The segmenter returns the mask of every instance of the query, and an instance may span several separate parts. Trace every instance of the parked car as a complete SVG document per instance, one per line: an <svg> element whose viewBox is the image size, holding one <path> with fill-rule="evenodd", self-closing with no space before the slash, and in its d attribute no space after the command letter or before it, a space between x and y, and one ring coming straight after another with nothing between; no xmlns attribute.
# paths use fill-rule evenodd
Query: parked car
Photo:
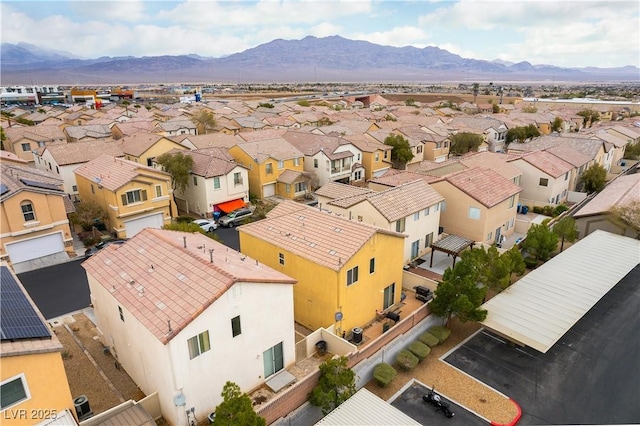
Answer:
<svg viewBox="0 0 640 426"><path fill-rule="evenodd" d="M129 239L113 239L109 240L105 240L100 242L93 247L89 248L85 251L85 257L89 257L93 255L101 250L105 247L112 244L119 245L120 245L124 243Z"/></svg>
<svg viewBox="0 0 640 426"><path fill-rule="evenodd" d="M250 209L246 208L240 208L233 211L222 217L218 221L218 225L225 227L232 227L240 224L246 219L250 217L254 213Z"/></svg>
<svg viewBox="0 0 640 426"><path fill-rule="evenodd" d="M197 225L206 232L213 232L218 226L213 219L197 219L191 222Z"/></svg>

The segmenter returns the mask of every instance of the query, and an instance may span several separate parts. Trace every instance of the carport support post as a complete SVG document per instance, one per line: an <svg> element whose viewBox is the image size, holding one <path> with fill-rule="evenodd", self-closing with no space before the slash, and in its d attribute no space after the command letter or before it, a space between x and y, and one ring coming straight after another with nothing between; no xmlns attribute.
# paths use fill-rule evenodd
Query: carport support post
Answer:
<svg viewBox="0 0 640 426"><path fill-rule="evenodd" d="M432 266L434 253L435 249L432 247L431 255L430 260L430 269Z"/></svg>

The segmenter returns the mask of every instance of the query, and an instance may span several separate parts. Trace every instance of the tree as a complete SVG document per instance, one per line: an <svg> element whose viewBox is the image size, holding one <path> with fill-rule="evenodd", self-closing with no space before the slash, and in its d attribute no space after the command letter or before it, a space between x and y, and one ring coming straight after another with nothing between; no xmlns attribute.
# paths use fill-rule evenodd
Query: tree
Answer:
<svg viewBox="0 0 640 426"><path fill-rule="evenodd" d="M459 155L473 151L477 151L478 147L484 142L482 135L466 132L461 132L463 133L458 133L451 136L450 154L451 153Z"/></svg>
<svg viewBox="0 0 640 426"><path fill-rule="evenodd" d="M554 121L552 122L551 129L554 132L561 132L563 125L563 120L559 117L555 117Z"/></svg>
<svg viewBox="0 0 640 426"><path fill-rule="evenodd" d="M597 163L595 163L586 170L581 176L581 181L583 185L584 190L588 193L599 192L605 187L607 171L604 167Z"/></svg>
<svg viewBox="0 0 640 426"><path fill-rule="evenodd" d="M193 167L193 160L190 155L186 155L181 152L174 153L165 153L156 158L156 162L163 167L164 170L172 175L172 184L174 201L175 203L175 196L176 190L183 192L188 184L191 171Z"/></svg>
<svg viewBox="0 0 640 426"><path fill-rule="evenodd" d="M634 144L628 144L625 150L624 157L626 159L636 160L640 159L640 143L636 143Z"/></svg>
<svg viewBox="0 0 640 426"><path fill-rule="evenodd" d="M471 269L477 272L477 282L496 292L500 292L508 287L511 283L511 277L513 273L520 275L524 273L525 265L520 252L517 248L506 251L501 254L495 246L491 246L486 250L482 247L464 251L461 256L461 262L472 262Z"/></svg>
<svg viewBox="0 0 640 426"><path fill-rule="evenodd" d="M8 127L12 127L12 123L11 118L12 118L16 115L14 113L7 111L1 111L2 116L6 117L8 121Z"/></svg>
<svg viewBox="0 0 640 426"><path fill-rule="evenodd" d="M69 215L70 221L74 224L81 226L84 231L90 231L94 225L98 223L103 223L107 221L108 217L107 213L104 210L96 201L81 201L76 206L76 211Z"/></svg>
<svg viewBox="0 0 640 426"><path fill-rule="evenodd" d="M566 216L554 224L552 229L555 234L561 239L561 243L560 252L562 252L565 240L569 242L572 242L576 240L578 235L578 232L575 219L570 216Z"/></svg>
<svg viewBox="0 0 640 426"><path fill-rule="evenodd" d="M348 358L344 357L330 359L319 366L321 373L318 384L313 390L309 396L309 402L313 405L321 407L324 415L326 415L345 401L356 392L355 379L355 373L347 365Z"/></svg>
<svg viewBox="0 0 640 426"><path fill-rule="evenodd" d="M590 126L594 123L600 120L600 115L598 111L593 110L589 109L584 109L576 114L583 117L583 123L584 127Z"/></svg>
<svg viewBox="0 0 640 426"><path fill-rule="evenodd" d="M474 95L473 102L475 105L477 98L479 90L479 83L473 83L473 97Z"/></svg>
<svg viewBox="0 0 640 426"><path fill-rule="evenodd" d="M525 126L525 131L526 139L530 139L541 135L538 128L533 124L528 124L530 125Z"/></svg>
<svg viewBox="0 0 640 426"><path fill-rule="evenodd" d="M192 117L192 121L196 124L198 130L198 134L207 134L209 130L215 128L216 122L213 112L208 111L203 108L198 114Z"/></svg>
<svg viewBox="0 0 640 426"><path fill-rule="evenodd" d="M526 238L523 243L522 246L526 251L537 259L543 261L547 261L550 257L552 252L557 248L558 242L558 236L549 229L549 227L544 224L534 224L528 230Z"/></svg>
<svg viewBox="0 0 640 426"><path fill-rule="evenodd" d="M256 426L266 426L265 419L257 415L253 409L251 398L246 393L242 393L240 387L233 382L227 381L224 386L221 394L223 401L216 407L215 412L214 426L233 426L237 425Z"/></svg>
<svg viewBox="0 0 640 426"><path fill-rule="evenodd" d="M411 147L409 143L403 136L391 133L385 140L384 143L393 147L391 154L391 158L394 162L398 163L403 167L410 161L413 159L414 155L411 150Z"/></svg>
<svg viewBox="0 0 640 426"><path fill-rule="evenodd" d="M499 113L500 111L500 106L497 104L493 104L492 107L492 111L495 115L495 113Z"/></svg>
<svg viewBox="0 0 640 426"><path fill-rule="evenodd" d="M0 150L5 150L4 145L5 140L6 142L7 137L4 131L4 127L0 127Z"/></svg>
<svg viewBox="0 0 640 426"><path fill-rule="evenodd" d="M474 262L460 260L453 268L447 268L443 276L443 281L439 283L434 293L434 299L429 303L429 307L432 313L445 319L448 326L452 316L455 315L463 322L472 321L481 321L485 319L487 314L486 310L480 308L486 295L487 287L483 285L478 285L479 273Z"/></svg>
<svg viewBox="0 0 640 426"><path fill-rule="evenodd" d="M121 103L125 106L126 116L129 117L129 110L128 108L130 104L130 102L126 100L125 100Z"/></svg>
<svg viewBox="0 0 640 426"><path fill-rule="evenodd" d="M408 106L416 106L415 104L415 100L412 98L407 98L409 99L405 100L405 105Z"/></svg>
<svg viewBox="0 0 640 426"><path fill-rule="evenodd" d="M522 276L526 269L526 265L523 258L522 254L517 246L513 246L513 247L502 254L501 256L504 260L509 265L508 268L510 272L509 277L509 282L511 282L511 278L514 273L517 276Z"/></svg>
<svg viewBox="0 0 640 426"><path fill-rule="evenodd" d="M627 227L636 232L636 239L640 239L640 200L633 200L624 204L618 205L611 207L608 213L608 217L610 221L623 229L625 234L627 230Z"/></svg>
<svg viewBox="0 0 640 426"><path fill-rule="evenodd" d="M506 138L505 142L507 145L515 141L522 143L526 140L527 136L524 127L519 126L510 129L507 131Z"/></svg>

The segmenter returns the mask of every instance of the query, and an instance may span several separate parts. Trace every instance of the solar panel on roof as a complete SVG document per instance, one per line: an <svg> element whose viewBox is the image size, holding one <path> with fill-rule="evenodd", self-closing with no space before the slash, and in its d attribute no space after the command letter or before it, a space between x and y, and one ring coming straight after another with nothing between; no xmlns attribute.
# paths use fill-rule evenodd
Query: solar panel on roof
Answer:
<svg viewBox="0 0 640 426"><path fill-rule="evenodd" d="M20 286L14 277L5 265L0 268L0 299L1 303L0 316L0 337L1 341L12 340L43 338L51 338L51 334L48 328L38 315L33 306Z"/></svg>
<svg viewBox="0 0 640 426"><path fill-rule="evenodd" d="M31 187L35 187L45 189L49 189L53 190L62 191L61 190L57 185L53 184L36 181L31 180L23 178L20 178L20 181L24 184Z"/></svg>
<svg viewBox="0 0 640 426"><path fill-rule="evenodd" d="M0 184L0 195L3 195L9 191L8 187L4 184Z"/></svg>

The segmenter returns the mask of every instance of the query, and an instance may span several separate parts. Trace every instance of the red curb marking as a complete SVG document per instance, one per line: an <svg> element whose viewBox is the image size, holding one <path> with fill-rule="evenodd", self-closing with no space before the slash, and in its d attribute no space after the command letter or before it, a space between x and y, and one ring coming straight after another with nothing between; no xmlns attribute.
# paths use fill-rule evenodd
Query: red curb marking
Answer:
<svg viewBox="0 0 640 426"><path fill-rule="evenodd" d="M522 415L522 411L521 408L517 402L511 398L508 399L515 405L515 406L517 410L517 414L516 416L511 422L507 423L500 423L493 421L491 423L492 426L513 426L517 424L520 419Z"/></svg>

